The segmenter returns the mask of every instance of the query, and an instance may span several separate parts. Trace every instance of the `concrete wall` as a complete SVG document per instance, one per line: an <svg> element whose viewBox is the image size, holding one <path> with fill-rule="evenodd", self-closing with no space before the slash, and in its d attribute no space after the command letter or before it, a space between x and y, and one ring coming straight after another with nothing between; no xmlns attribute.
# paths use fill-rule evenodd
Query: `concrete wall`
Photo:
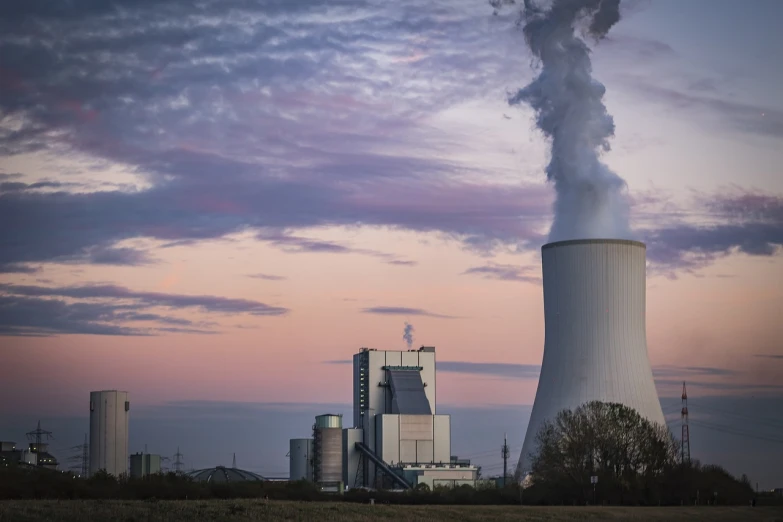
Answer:
<svg viewBox="0 0 783 522"><path fill-rule="evenodd" d="M403 469L403 476L410 484L415 485L425 483L432 489L440 481L445 485L458 485L462 483L473 486L477 477L477 468L472 467L470 468L431 468L427 469L417 468L409 468Z"/></svg>
<svg viewBox="0 0 783 522"><path fill-rule="evenodd" d="M553 243L542 246L543 282L545 322L545 342L543 362L536 396L519 461L518 475L529 472L529 454L535 451L535 437L542 423L564 409L574 409L587 402L595 400L620 403L633 408L651 421L665 425L647 353L645 317L646 295L646 251L643 243L621 240L578 240Z"/></svg>
<svg viewBox="0 0 783 522"><path fill-rule="evenodd" d="M362 460L359 452L355 447L356 442L362 442L363 438L363 430L356 428L343 429L343 482L347 488L359 487L363 485L362 478L365 470L359 470L359 465Z"/></svg>
<svg viewBox="0 0 783 522"><path fill-rule="evenodd" d="M445 415L405 415L388 414L376 416L375 451L380 458L391 465L399 464L430 463L448 463L450 459L450 424L449 417Z"/></svg>
<svg viewBox="0 0 783 522"><path fill-rule="evenodd" d="M117 476L128 473L128 463L129 455L128 448L129 396L128 392L112 390L110 391L90 392L90 471L91 475L102 469L108 473Z"/></svg>

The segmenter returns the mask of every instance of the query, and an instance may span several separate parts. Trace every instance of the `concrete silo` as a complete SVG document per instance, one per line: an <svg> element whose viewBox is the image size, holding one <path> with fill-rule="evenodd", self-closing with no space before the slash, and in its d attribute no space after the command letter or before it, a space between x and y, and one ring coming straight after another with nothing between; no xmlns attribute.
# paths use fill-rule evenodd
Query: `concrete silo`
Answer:
<svg viewBox="0 0 783 522"><path fill-rule="evenodd" d="M645 317L646 297L646 247L642 242L608 239L584 239L550 243L542 246L543 283L545 322L545 347L539 383L517 470L518 479L530 472L530 454L536 450L535 443L536 434L545 420L552 420L562 409L573 409L592 400L621 403L638 411L640 415L656 423L666 425L657 394L647 353Z"/></svg>
<svg viewBox="0 0 783 522"><path fill-rule="evenodd" d="M333 485L342 484L343 475L342 470L343 459L342 450L342 419L340 415L326 414L315 417L313 444L313 479L316 483Z"/></svg>
<svg viewBox="0 0 783 522"><path fill-rule="evenodd" d="M112 475L117 476L128 472L129 453L128 446L129 411L130 405L128 392L110 390L90 392L90 475L94 474L101 469Z"/></svg>

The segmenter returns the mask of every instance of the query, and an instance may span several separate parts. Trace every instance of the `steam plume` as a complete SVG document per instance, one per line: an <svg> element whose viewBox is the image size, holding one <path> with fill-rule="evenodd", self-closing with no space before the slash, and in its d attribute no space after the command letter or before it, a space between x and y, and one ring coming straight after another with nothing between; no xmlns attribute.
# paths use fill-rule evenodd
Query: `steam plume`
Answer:
<svg viewBox="0 0 783 522"><path fill-rule="evenodd" d="M414 328L412 324L405 322L405 327L403 336L403 340L407 343L408 349L412 349L413 340L413 336Z"/></svg>
<svg viewBox="0 0 783 522"><path fill-rule="evenodd" d="M619 7L620 0L554 0L548 10L535 6L533 0L525 0L521 21L527 44L542 66L539 76L509 99L511 106L525 102L535 110L537 127L551 140L551 160L546 170L547 178L555 187L554 219L549 236L550 241L589 238L629 238L628 209L622 193L626 183L599 160L599 153L610 149L609 140L614 134L614 122L602 101L605 86L591 77L592 68L587 45L576 33L576 26L581 24L586 34L600 40L620 18Z"/></svg>

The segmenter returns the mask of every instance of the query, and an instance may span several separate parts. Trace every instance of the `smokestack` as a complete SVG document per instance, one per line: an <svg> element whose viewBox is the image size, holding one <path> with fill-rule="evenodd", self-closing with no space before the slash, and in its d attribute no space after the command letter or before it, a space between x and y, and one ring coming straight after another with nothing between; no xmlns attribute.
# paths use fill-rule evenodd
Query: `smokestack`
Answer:
<svg viewBox="0 0 783 522"><path fill-rule="evenodd" d="M594 400L620 403L632 408L649 420L665 426L665 421L657 394L647 352L645 318L646 296L646 249L644 244L636 241L608 239L587 239L549 243L542 247L545 329L544 356L536 395L517 470L517 478L522 479L530 470L530 453L536 451L536 434L545 420L551 420L563 409L574 409L583 404Z"/></svg>
<svg viewBox="0 0 783 522"><path fill-rule="evenodd" d="M554 0L548 11L536 6L532 0L525 0L521 19L527 44L541 64L540 75L508 100L511 105L527 103L535 110L537 127L551 140L551 160L546 169L547 179L555 186L554 218L548 241L591 238L631 239L627 205L622 195L626 183L599 160L599 152L610 150L609 140L614 134L614 123L602 100L606 87L593 78L588 45L574 33L577 25L586 26L587 35L600 40L619 19L619 0Z"/></svg>
<svg viewBox="0 0 783 522"><path fill-rule="evenodd" d="M405 322L405 326L404 330L403 339L407 344L409 351L412 347L413 341L413 336L414 328L412 324Z"/></svg>

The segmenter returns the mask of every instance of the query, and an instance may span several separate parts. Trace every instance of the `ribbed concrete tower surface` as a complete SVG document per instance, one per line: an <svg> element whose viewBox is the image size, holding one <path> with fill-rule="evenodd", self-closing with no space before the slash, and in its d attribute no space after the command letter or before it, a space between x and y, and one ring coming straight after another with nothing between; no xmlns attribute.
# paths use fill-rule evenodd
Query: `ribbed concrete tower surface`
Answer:
<svg viewBox="0 0 783 522"><path fill-rule="evenodd" d="M517 478L523 478L530 470L530 453L536 451L535 436L545 420L552 420L562 409L573 409L593 400L620 403L635 409L644 417L659 424L666 424L654 383L647 350L645 317L646 299L646 246L636 241L605 239L587 239L555 242L542 246L545 335L544 355L538 387L517 470Z"/></svg>
<svg viewBox="0 0 783 522"><path fill-rule="evenodd" d="M111 474L117 476L128 472L129 452L128 453L129 396L128 392L112 390L90 392L90 472L91 476L102 469Z"/></svg>

